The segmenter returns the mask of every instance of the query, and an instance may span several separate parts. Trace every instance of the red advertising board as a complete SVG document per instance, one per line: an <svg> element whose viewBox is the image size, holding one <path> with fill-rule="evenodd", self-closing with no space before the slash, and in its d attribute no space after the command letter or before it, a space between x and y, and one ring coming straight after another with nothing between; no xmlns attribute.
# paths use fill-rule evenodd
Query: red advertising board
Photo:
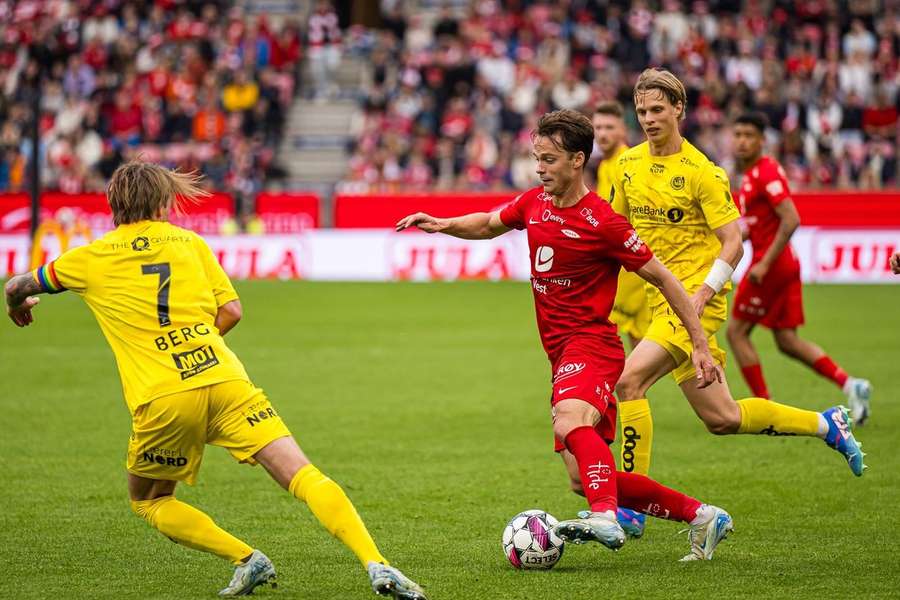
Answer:
<svg viewBox="0 0 900 600"><path fill-rule="evenodd" d="M281 193L261 192L256 199L256 213L263 223L265 232L274 234L295 233L318 227L320 222L319 197L313 193Z"/></svg>
<svg viewBox="0 0 900 600"><path fill-rule="evenodd" d="M515 197L515 193L465 194L442 193L438 194L356 195L339 195L335 197L335 228L381 228L392 227L401 217L419 211L442 217L455 216L472 212L493 210L504 205ZM792 195L804 226L837 227L874 227L895 228L900 226L900 191L867 191L855 192L843 191L799 192Z"/></svg>
<svg viewBox="0 0 900 600"><path fill-rule="evenodd" d="M77 224L87 227L96 236L113 228L111 213L104 193L69 194L55 192L45 192L40 197L41 222L55 221L65 226ZM229 194L214 192L210 197L204 198L195 204L190 202L183 203L183 214L173 216L172 221L180 226L205 234L215 234L220 232L225 221L234 217L234 202ZM0 194L0 234L23 233L30 231L30 202L28 194Z"/></svg>
<svg viewBox="0 0 900 600"><path fill-rule="evenodd" d="M420 211L439 217L447 217L476 212L497 210L516 197L515 191L505 193L469 193L402 194L382 195L337 195L334 199L334 226L338 228L393 228L397 221L409 214Z"/></svg>

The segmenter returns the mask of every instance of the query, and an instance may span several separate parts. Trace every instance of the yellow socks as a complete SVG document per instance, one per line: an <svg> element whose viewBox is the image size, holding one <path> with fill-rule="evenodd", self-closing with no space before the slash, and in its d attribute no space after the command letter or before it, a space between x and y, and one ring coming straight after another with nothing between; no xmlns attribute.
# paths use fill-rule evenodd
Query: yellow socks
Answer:
<svg viewBox="0 0 900 600"><path fill-rule="evenodd" d="M622 471L647 475L649 471L653 432L652 418L648 400L646 398L636 400L621 402L617 405L621 427L621 445L620 454Z"/></svg>
<svg viewBox="0 0 900 600"><path fill-rule="evenodd" d="M365 567L371 561L388 564L379 551L352 503L339 485L324 475L313 464L308 464L299 470L290 483L289 489L292 495L305 502L316 517L327 530L351 549Z"/></svg>
<svg viewBox="0 0 900 600"><path fill-rule="evenodd" d="M794 435L815 436L819 435L819 427L820 415L816 412L796 408L776 403L764 398L748 398L737 401L741 414L741 422L738 433L745 434Z"/></svg>
<svg viewBox="0 0 900 600"><path fill-rule="evenodd" d="M252 548L216 525L208 515L170 495L150 500L130 502L132 510L164 535L177 543L195 549L212 553L228 560L233 564L238 565L253 552Z"/></svg>

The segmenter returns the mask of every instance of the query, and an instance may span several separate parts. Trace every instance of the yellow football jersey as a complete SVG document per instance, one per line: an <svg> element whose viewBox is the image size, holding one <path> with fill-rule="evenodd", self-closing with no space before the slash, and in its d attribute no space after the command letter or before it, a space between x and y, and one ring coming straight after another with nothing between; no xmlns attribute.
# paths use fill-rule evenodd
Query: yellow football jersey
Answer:
<svg viewBox="0 0 900 600"><path fill-rule="evenodd" d="M612 202L622 202L626 207L628 218L644 242L648 245L655 255L683 284L690 294L695 291L703 282L722 246L712 230L739 219L739 212L731 197L728 180L724 171L684 139L680 152L666 156L651 156L648 142L643 143L624 152L617 161L617 175L613 183ZM665 301L660 292L654 288L649 290L651 307L657 307ZM722 292L730 288L730 282Z"/></svg>
<svg viewBox="0 0 900 600"><path fill-rule="evenodd" d="M132 413L141 405L161 396L236 379L248 379L245 369L215 328L214 322L219 307L238 298L230 281L204 240L195 233L164 222L143 221L121 226L89 244L69 250L55 260L35 270L32 275L49 293L72 290L82 297L93 313L116 358L126 402Z"/></svg>
<svg viewBox="0 0 900 600"><path fill-rule="evenodd" d="M608 201L612 204L614 195L612 191L613 182L615 178L614 172L617 165L618 159L629 147L624 144L620 144L610 157L606 157L598 163L597 176L597 194ZM627 214L620 210L614 203L612 208L627 218Z"/></svg>

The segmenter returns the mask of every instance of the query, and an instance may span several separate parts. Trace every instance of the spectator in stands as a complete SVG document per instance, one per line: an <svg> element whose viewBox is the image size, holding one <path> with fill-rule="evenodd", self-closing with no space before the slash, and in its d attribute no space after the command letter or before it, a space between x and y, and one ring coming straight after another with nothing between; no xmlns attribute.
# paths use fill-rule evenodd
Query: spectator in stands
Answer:
<svg viewBox="0 0 900 600"><path fill-rule="evenodd" d="M309 65L313 80L315 98L324 100L335 95L336 89L334 77L341 60L341 42L342 36L339 26L338 17L329 1L325 0L317 0L315 9L309 17L307 31Z"/></svg>
<svg viewBox="0 0 900 600"><path fill-rule="evenodd" d="M103 191L106 179L124 158L139 153L169 165L214 172L226 191L232 181L258 190L267 173L278 171L271 165L288 103L292 102L302 49L297 25L289 21L277 32L267 22L244 18L239 12L221 14L217 3L187 3L171 12L161 3L126 3L116 2L71 4L68 14L53 3L33 3L28 10L14 10L3 23L4 37L0 42L0 144L0 191L21 188L27 176L30 141L20 129L32 121L28 90L40 71L42 77L41 156L46 158L41 172L48 189ZM245 88L229 90L229 99L235 98L237 121L230 130L216 114L206 112L212 100L224 99L224 86L233 80L245 83ZM254 154L253 160L235 167L238 146ZM224 172L240 175L228 179L220 174ZM255 87L258 100L249 102Z"/></svg>

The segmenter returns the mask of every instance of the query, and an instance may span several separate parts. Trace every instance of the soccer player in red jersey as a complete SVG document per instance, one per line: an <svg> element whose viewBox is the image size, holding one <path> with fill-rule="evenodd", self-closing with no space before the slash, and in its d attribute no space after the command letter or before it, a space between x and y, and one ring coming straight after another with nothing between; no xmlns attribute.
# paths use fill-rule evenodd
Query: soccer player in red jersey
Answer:
<svg viewBox="0 0 900 600"><path fill-rule="evenodd" d="M798 336L797 328L804 323L799 262L790 244L790 238L800 223L783 168L774 158L762 154L767 117L760 113L747 113L737 119L733 129L736 155L744 171L738 199L746 229L753 251L751 266L740 283L735 295L732 317L727 329L727 335L746 382L756 396L769 398L769 392L761 370L759 357L750 338L753 328L758 324L771 329L779 350L788 356L802 362L840 387L847 396L854 422L861 425L868 417L871 386L867 380L850 376L817 345Z"/></svg>
<svg viewBox="0 0 900 600"><path fill-rule="evenodd" d="M579 512L579 518L558 523L556 533L571 542L595 541L615 550L625 542L625 535L615 516L618 505L655 516L691 523L691 552L684 560L710 559L715 546L733 527L728 513L665 487L641 474L617 472L609 444L616 437L616 402L612 392L624 365L624 350L615 326L609 320L621 266L638 274L661 291L690 332L697 385L702 387L721 380L721 373L714 364L702 326L681 283L654 256L627 221L584 185L583 170L592 150L593 131L590 119L575 111L563 110L543 115L533 135L535 166L542 185L523 193L502 210L444 219L417 212L397 222L398 231L414 226L429 233L439 232L465 239L489 239L514 229L527 230L532 270L531 279L539 333L552 368L552 415L556 446L569 473L573 490L586 497L591 511Z"/></svg>

